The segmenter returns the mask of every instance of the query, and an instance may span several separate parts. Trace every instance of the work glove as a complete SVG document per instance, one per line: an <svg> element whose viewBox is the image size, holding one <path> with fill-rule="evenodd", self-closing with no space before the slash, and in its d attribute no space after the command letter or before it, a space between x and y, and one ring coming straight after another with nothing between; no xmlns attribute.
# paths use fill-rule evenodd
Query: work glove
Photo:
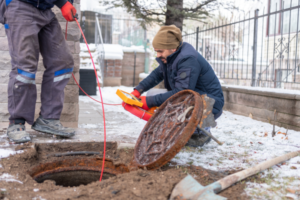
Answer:
<svg viewBox="0 0 300 200"><path fill-rule="evenodd" d="M61 11L64 18L68 21L75 21L74 15L75 16L77 11L76 10L74 6L68 1L67 0L66 5L65 3L63 7L62 5Z"/></svg>
<svg viewBox="0 0 300 200"><path fill-rule="evenodd" d="M130 93L137 98L139 98L141 95L139 91L135 89L134 90L134 91Z"/></svg>
<svg viewBox="0 0 300 200"><path fill-rule="evenodd" d="M143 103L142 109L143 109L147 111L149 110L149 109L148 105L147 107L146 96L141 96L140 98L142 103Z"/></svg>

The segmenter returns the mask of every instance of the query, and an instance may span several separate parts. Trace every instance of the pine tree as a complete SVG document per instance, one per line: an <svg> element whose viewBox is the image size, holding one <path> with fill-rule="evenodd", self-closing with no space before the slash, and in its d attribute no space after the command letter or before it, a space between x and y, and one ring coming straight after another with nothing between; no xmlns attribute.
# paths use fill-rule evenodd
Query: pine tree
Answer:
<svg viewBox="0 0 300 200"><path fill-rule="evenodd" d="M122 7L126 9L128 13L133 14L136 18L143 19L141 25L145 28L146 26L155 22L164 25L175 25L182 30L183 24L184 19L188 19L193 20L202 21L207 18L212 10L216 10L221 6L229 8L233 8L230 3L222 3L221 0L204 0L199 3L198 0L190 1L186 0L186 3L182 0L156 0L156 3L152 0L102 0L102 4L107 6L108 4L112 7Z"/></svg>

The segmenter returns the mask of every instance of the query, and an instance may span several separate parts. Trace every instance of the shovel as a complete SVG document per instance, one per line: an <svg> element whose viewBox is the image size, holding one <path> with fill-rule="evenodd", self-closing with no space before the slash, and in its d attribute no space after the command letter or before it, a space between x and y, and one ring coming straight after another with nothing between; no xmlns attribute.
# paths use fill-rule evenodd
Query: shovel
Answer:
<svg viewBox="0 0 300 200"><path fill-rule="evenodd" d="M170 200L184 200L182 199L189 200L187 199L194 200L226 200L227 198L215 194L229 187L235 183L250 176L260 172L274 165L285 161L289 159L300 155L300 151L295 151L297 152L292 152L284 155L261 163L255 166L250 168L225 177L220 180L209 185L204 187L200 184L193 178L189 175L179 182L175 187L172 192Z"/></svg>

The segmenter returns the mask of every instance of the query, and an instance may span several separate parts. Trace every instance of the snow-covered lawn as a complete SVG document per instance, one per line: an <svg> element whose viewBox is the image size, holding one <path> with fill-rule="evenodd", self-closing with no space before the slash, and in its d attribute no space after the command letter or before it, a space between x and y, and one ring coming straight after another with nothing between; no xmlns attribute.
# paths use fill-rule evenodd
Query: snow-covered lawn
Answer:
<svg viewBox="0 0 300 200"><path fill-rule="evenodd" d="M233 114L224 110L223 115L218 119L216 128L211 129L212 134L225 143L221 146L213 141L201 148L194 149L186 148L179 153L172 161L182 165L191 164L201 166L208 169L221 171L234 169L235 170L249 168L259 163L290 152L300 150L300 139L299 141L300 132L289 130L288 131L284 128L276 127L277 134L273 138L271 134L273 127L271 124L265 123L246 117ZM246 192L255 199L281 199L288 194L288 196L294 199L300 199L300 197L287 192L293 190L300 192L300 157L298 156L282 164L276 165L269 169L264 171L264 174L261 174L261 178L265 180L266 184L247 183Z"/></svg>
<svg viewBox="0 0 300 200"><path fill-rule="evenodd" d="M300 150L300 132L289 130L276 126L276 136L272 138L273 125L255 120L251 118L233 114L225 110L222 115L217 121L217 127L211 129L212 134L224 143L221 147L213 141L201 148L184 148L172 161L177 163L177 165L195 165L204 167L208 169L221 171L243 169L248 168L266 160L279 156L289 152ZM274 166L268 170L264 171L260 178L264 180L263 184L247 182L246 193L254 199L300 199L300 194L297 197L297 192L300 193L300 157L299 156L281 164ZM120 106L105 106L105 112L115 113L115 117L121 114L127 116L128 123L115 126L115 137L126 135L131 137L137 139L146 122L137 118L126 111ZM122 87L106 87L102 88L102 93L105 103L121 103L121 101L115 93L118 88L130 92L134 88L121 86ZM94 102L87 97L80 96L80 101L87 103L101 111L101 104ZM8 155L7 152L0 147L0 158ZM92 128L98 125L86 124L82 128ZM111 126L108 121L107 126ZM99 99L99 96L93 98Z"/></svg>
<svg viewBox="0 0 300 200"><path fill-rule="evenodd" d="M192 164L204 167L208 169L221 171L230 170L245 169L267 160L284 154L290 152L300 150L300 132L290 130L280 127L275 127L277 134L272 138L273 125L255 120L248 117L233 114L225 110L223 114L217 121L217 127L211 129L212 134L225 143L221 147L213 141L201 148L185 148L172 160L179 165L188 165ZM299 156L281 164L277 165L264 172L260 177L267 182L263 184L251 183L247 183L246 192L255 199L281 199L284 197L289 197L293 199L300 199L297 195L289 192L294 190L300 192L300 158ZM129 136L138 138L139 134L144 126L145 122L125 111L122 107L110 106L105 106L105 111L125 112L135 125L130 132L135 134ZM125 91L131 92L133 88L121 86L123 87L103 87L102 92L105 103L121 103L120 99L114 94L118 88ZM80 97L80 101L91 101L86 97ZM120 129L126 125L120 125ZM137 124L141 127L137 129Z"/></svg>

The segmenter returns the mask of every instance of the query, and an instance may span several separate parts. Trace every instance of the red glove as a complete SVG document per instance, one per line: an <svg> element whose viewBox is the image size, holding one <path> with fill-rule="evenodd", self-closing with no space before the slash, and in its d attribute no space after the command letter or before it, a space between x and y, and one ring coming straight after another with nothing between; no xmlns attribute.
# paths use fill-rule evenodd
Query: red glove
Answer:
<svg viewBox="0 0 300 200"><path fill-rule="evenodd" d="M63 7L62 5L61 11L64 18L68 21L75 21L74 16L75 16L77 11L76 10L74 6L68 1L67 0L66 5L65 3Z"/></svg>
<svg viewBox="0 0 300 200"><path fill-rule="evenodd" d="M142 103L143 103L142 109L147 110L148 112L149 108L148 105L147 107L146 96L141 96L140 98Z"/></svg>
<svg viewBox="0 0 300 200"><path fill-rule="evenodd" d="M137 98L139 98L141 95L139 91L135 89L134 90L134 91L130 93L133 95Z"/></svg>

